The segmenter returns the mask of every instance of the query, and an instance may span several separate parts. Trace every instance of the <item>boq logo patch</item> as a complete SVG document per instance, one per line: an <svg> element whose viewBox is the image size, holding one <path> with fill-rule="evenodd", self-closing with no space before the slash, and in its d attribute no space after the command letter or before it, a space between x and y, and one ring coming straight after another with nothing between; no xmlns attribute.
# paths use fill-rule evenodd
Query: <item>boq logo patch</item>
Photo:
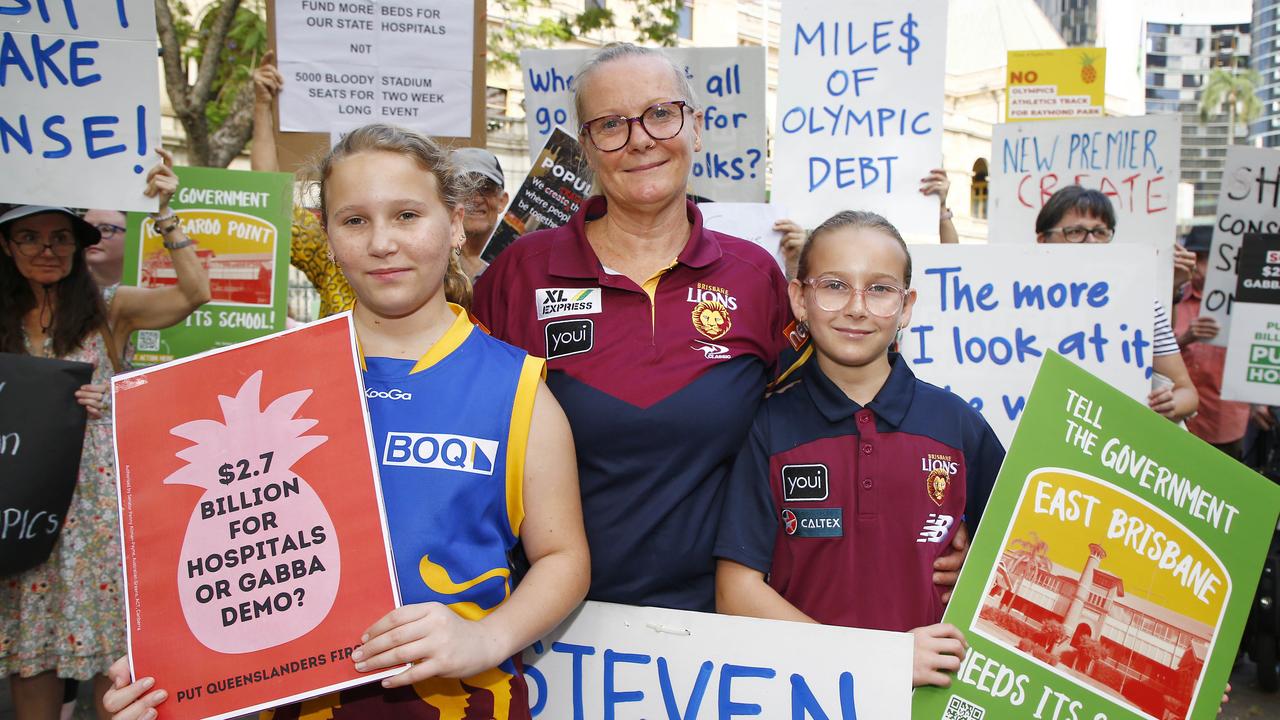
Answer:
<svg viewBox="0 0 1280 720"><path fill-rule="evenodd" d="M700 333L711 340L716 340L726 335L732 326L729 309L726 305L718 301L703 301L696 304L691 315L693 327Z"/></svg>

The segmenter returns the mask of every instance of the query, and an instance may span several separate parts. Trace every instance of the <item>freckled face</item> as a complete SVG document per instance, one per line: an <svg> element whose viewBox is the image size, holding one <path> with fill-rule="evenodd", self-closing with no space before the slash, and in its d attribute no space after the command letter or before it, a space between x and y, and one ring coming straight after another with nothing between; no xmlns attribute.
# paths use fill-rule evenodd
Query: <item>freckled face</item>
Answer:
<svg viewBox="0 0 1280 720"><path fill-rule="evenodd" d="M580 139L601 190L611 203L618 202L633 206L661 206L684 196L689 179L694 151L701 148L700 131L703 113L685 109L683 129L675 136L665 140L653 140L638 122L632 124L629 141L623 148L612 152L599 151L585 135ZM679 88L670 65L661 58L638 56L620 58L599 67L588 76L583 92L581 121L585 122L606 115L638 116L654 104L675 100L690 101Z"/></svg>
<svg viewBox="0 0 1280 720"><path fill-rule="evenodd" d="M324 186L327 212L326 225L330 246L360 303L378 315L391 318L404 317L424 308L436 294L443 296L443 282L450 252L461 245L463 210L460 206L451 211L441 200L436 177L411 157L387 151L367 151L350 156L335 164Z"/></svg>
<svg viewBox="0 0 1280 720"><path fill-rule="evenodd" d="M916 291L908 290L900 310L889 317L882 317L868 312L864 297L852 292L844 306L833 312L818 305L815 289L794 279L788 286L793 312L797 318L807 322L816 351L836 364L848 367L863 367L882 357L895 338L900 326L909 324ZM881 231L868 228L841 228L822 234L808 254L808 276L819 281L837 281L850 288L861 290L876 285L905 288L906 258L896 239Z"/></svg>

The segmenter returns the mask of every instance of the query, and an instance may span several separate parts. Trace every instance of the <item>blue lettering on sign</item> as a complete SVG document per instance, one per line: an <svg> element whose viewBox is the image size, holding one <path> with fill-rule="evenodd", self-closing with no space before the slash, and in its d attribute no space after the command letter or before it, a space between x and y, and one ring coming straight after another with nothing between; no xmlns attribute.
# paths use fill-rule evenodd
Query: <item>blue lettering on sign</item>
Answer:
<svg viewBox="0 0 1280 720"><path fill-rule="evenodd" d="M1008 138L1003 141L1002 164L1006 172L1026 173L1032 170L1027 160L1032 160L1035 169L1041 172L1047 172L1053 167L1058 145L1059 137L1054 137L1052 143L1044 154L1040 150L1040 137L1024 137Z"/></svg>
<svg viewBox="0 0 1280 720"><path fill-rule="evenodd" d="M677 696L674 679L668 658L659 656L656 660L658 691L662 696L666 720L697 720L704 717L714 717L718 720L730 720L735 717L761 716L763 709L760 705L735 699L735 682L741 692L743 681L750 679L771 680L778 676L774 668L721 663L716 703L703 712L703 703L717 664L709 659L700 663L683 706ZM844 672L838 676L839 715L832 715L820 703L807 680L799 674L789 675L791 720L856 720L855 683L852 673ZM612 720L618 716L617 705L644 701L644 689L618 689L618 665L623 664L649 666L653 659L650 655L620 652L611 648L603 648L602 695L603 717ZM572 690L573 720L585 720L583 658L597 655L597 647L554 642L550 651L572 655ZM537 700L531 707L531 716L538 717L547 710L551 686L566 678L553 675L550 679L535 663L525 665L525 674L537 694ZM538 641L531 648L536 655L543 655L545 647Z"/></svg>
<svg viewBox="0 0 1280 720"><path fill-rule="evenodd" d="M700 667L699 672L683 712L680 711L675 698L667 661L665 657L659 657L657 663L659 678L659 683L667 713L670 720L696 720L706 690L715 665L710 661L704 661Z"/></svg>
<svg viewBox="0 0 1280 720"><path fill-rule="evenodd" d="M803 676L794 673L790 676L791 686L792 720L805 720L809 718L816 720L831 720L831 718L820 705ZM854 680L851 673L845 672L839 676L840 720L857 720L857 713L854 696Z"/></svg>
<svg viewBox="0 0 1280 720"><path fill-rule="evenodd" d="M875 55L890 53L895 49L905 57L905 65L911 66L921 45L916 29L920 24L914 20L913 13L908 12L903 21L893 20L877 20L870 23L870 38L866 36L868 24L862 21L819 21L810 31L803 22L795 23L792 55L800 56L802 49L816 50L819 56L853 56L868 50ZM892 32L897 25L897 36Z"/></svg>
<svg viewBox="0 0 1280 720"><path fill-rule="evenodd" d="M723 719L738 716L745 716L758 715L762 712L761 706L753 703L740 703L732 700L732 685L734 680L740 678L749 678L770 679L776 676L776 669L732 664L725 663L721 668L718 698L719 717Z"/></svg>
<svg viewBox="0 0 1280 720"><path fill-rule="evenodd" d="M644 692L639 690L627 691L615 691L615 664L620 663L627 663L643 665L651 662L651 656L647 655L616 652L610 649L606 649L603 654L604 661L603 684L603 707L605 720L615 720L615 706L622 703L643 701Z"/></svg>
<svg viewBox="0 0 1280 720"><path fill-rule="evenodd" d="M1025 406L1025 396L1018 396L1015 401L1011 401L1010 396L1006 395L1002 395L1003 404L1006 414L1011 421L1016 420Z"/></svg>
<svg viewBox="0 0 1280 720"><path fill-rule="evenodd" d="M574 88L574 74L562 74L556 67L552 66L542 73L535 73L531 68L528 72L529 86L534 92L548 92L555 93L572 92Z"/></svg>
<svg viewBox="0 0 1280 720"><path fill-rule="evenodd" d="M917 357L911 360L912 365L921 364L928 364L933 362L933 358L927 354L926 347L925 335L933 330L935 326L929 325L918 325L910 327L909 331L917 335Z"/></svg>
<svg viewBox="0 0 1280 720"><path fill-rule="evenodd" d="M843 189L851 186L860 189L870 189L878 186L882 173L884 178L883 190L886 194L892 192L892 163L899 158L895 155L875 157L846 157L834 158L836 188ZM813 191L825 184L832 174L833 161L823 157L809 157L809 192ZM883 162L883 171L877 166L877 162Z"/></svg>

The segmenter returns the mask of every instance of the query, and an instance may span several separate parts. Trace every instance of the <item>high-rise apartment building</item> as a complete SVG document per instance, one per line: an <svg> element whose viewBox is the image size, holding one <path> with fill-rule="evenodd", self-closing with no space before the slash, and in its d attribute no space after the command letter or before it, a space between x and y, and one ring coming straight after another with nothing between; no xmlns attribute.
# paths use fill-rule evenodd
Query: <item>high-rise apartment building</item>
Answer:
<svg viewBox="0 0 1280 720"><path fill-rule="evenodd" d="M1099 0L1035 0L1068 46L1097 46L1098 26Z"/></svg>
<svg viewBox="0 0 1280 720"><path fill-rule="evenodd" d="M1262 106L1262 115L1251 127L1252 140L1264 147L1280 147L1280 0L1253 0L1252 42L1252 67L1261 75L1261 82L1257 94Z"/></svg>
<svg viewBox="0 0 1280 720"><path fill-rule="evenodd" d="M1181 180L1195 186L1193 216L1206 217L1215 214L1229 134L1227 113L1223 112L1212 115L1207 122L1201 122L1200 98L1210 72L1216 68L1248 68L1250 60L1250 23L1218 24L1173 23L1148 21L1145 25L1146 110L1152 114L1179 114L1182 119ZM1242 126L1235 129L1236 143L1243 143L1247 134Z"/></svg>

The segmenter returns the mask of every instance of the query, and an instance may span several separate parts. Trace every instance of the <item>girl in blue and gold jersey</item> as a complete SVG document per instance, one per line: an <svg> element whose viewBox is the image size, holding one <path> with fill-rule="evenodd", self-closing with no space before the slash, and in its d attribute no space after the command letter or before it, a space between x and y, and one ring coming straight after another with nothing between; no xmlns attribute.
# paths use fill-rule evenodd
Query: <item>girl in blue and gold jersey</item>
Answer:
<svg viewBox="0 0 1280 720"><path fill-rule="evenodd" d="M464 179L452 169L447 153L425 138L390 126L370 125L348 134L318 167L321 204L331 252L356 293L353 317L361 347L367 398L403 605L368 628L353 658L359 671L372 671L411 662L411 669L385 680L275 710L275 718L439 718L512 720L531 716L518 653L561 621L585 595L589 579L589 561L580 508L572 438L564 414L541 380L544 362L487 335L444 296L449 257L462 246ZM118 720L148 720L167 695L143 679L128 685L127 663L117 662L105 704ZM519 541L532 566L513 592L509 556Z"/></svg>

